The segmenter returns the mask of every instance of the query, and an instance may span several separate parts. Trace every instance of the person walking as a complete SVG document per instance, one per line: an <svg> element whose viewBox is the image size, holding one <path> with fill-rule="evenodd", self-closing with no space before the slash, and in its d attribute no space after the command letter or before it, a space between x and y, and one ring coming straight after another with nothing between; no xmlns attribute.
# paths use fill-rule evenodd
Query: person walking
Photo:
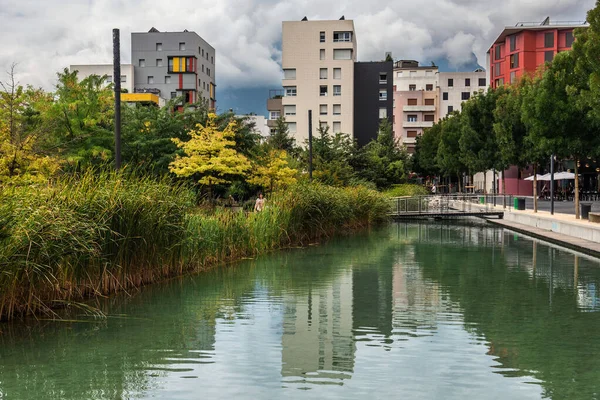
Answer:
<svg viewBox="0 0 600 400"><path fill-rule="evenodd" d="M265 200L262 193L261 192L255 202L254 211L257 212L261 212L264 208Z"/></svg>
<svg viewBox="0 0 600 400"><path fill-rule="evenodd" d="M434 196L435 195L437 190L435 183L432 185L431 192Z"/></svg>

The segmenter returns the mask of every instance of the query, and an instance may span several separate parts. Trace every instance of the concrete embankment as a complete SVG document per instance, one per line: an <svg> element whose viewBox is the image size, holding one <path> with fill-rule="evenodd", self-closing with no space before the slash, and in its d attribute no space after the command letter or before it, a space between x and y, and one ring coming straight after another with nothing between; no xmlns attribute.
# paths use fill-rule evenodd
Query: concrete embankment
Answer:
<svg viewBox="0 0 600 400"><path fill-rule="evenodd" d="M536 213L530 210L515 210L510 207L503 208L502 206L490 207L488 204L487 209L504 210L504 219L488 219L490 223L496 224L512 230L532 236L595 256L600 258L600 224L590 222L587 220L576 219L574 215L556 213L553 215L548 212L541 211Z"/></svg>

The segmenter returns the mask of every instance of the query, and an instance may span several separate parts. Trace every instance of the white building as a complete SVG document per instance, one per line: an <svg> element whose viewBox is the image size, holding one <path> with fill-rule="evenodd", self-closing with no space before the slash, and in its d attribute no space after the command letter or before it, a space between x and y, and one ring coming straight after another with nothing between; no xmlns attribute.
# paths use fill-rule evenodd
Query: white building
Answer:
<svg viewBox="0 0 600 400"><path fill-rule="evenodd" d="M463 102L469 99L475 92L486 92L488 87L485 69L478 69L472 72L439 72L440 105L438 108L438 118L441 119L453 111L461 111Z"/></svg>
<svg viewBox="0 0 600 400"><path fill-rule="evenodd" d="M236 115L236 118L242 118L246 119L250 123L254 123L254 132L260 135L262 139L267 138L270 134L270 129L267 123L267 117L260 115Z"/></svg>
<svg viewBox="0 0 600 400"><path fill-rule="evenodd" d="M339 20L309 21L305 19L301 21L284 21L282 28L282 66L284 73L282 84L284 88L283 107L284 116L288 124L290 134L294 136L298 144L303 144L308 137L308 111L312 109L312 121L313 133L319 126L328 125L332 133L341 132L346 133L353 137L354 62L356 61L356 39L352 20Z"/></svg>

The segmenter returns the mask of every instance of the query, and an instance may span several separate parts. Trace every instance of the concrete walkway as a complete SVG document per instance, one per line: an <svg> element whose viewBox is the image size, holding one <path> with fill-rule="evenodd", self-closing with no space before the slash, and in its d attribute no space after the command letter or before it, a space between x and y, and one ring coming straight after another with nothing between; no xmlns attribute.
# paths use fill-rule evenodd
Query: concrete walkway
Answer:
<svg viewBox="0 0 600 400"><path fill-rule="evenodd" d="M471 204L471 207L475 206L492 210L504 211L504 217L502 220L492 219L488 219L489 222L495 224L503 226L509 229L533 236L598 257L600 257L600 224L590 222L587 220L576 219L573 214L557 213L551 214L547 211L539 211L535 213L531 210L516 210L512 207L503 208L502 205L493 206L489 205L479 205Z"/></svg>

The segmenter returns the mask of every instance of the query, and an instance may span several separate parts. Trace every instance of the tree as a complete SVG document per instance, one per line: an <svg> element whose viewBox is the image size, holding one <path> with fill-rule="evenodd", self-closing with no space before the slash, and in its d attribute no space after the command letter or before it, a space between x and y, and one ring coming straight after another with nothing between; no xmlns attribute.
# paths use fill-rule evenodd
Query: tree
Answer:
<svg viewBox="0 0 600 400"><path fill-rule="evenodd" d="M294 153L295 139L289 135L289 129L284 117L280 116L276 121L275 131L270 135L268 139L268 143L272 148L280 150L284 150L289 153Z"/></svg>
<svg viewBox="0 0 600 400"><path fill-rule="evenodd" d="M575 177L575 216L579 219L579 197L578 166L579 161L586 156L598 152L599 140L593 117L593 108L582 99L589 88L589 79L576 72L576 52L563 52L557 54L549 68L544 71L542 76L536 79L532 88L523 103L523 111L524 121L532 133L532 140L536 141L545 154L553 154L560 158L572 157L574 161Z"/></svg>
<svg viewBox="0 0 600 400"><path fill-rule="evenodd" d="M202 185L208 186L209 194L212 198L212 187L217 184L230 183L231 177L242 176L251 168L250 163L246 157L235 150L235 138L236 123L232 120L223 130L219 130L216 124L217 116L211 112L205 125L198 124L196 129L189 132L191 139L185 142L176 138L172 139L175 144L185 152L183 156L178 155L169 167L170 171L180 177L198 176L197 182Z"/></svg>
<svg viewBox="0 0 600 400"><path fill-rule="evenodd" d="M8 81L0 83L0 182L17 181L27 181L32 182L45 180L59 169L60 165L59 161L42 152L41 145L43 139L41 125L41 113L51 101L51 96L41 90L30 87L24 88L18 84L15 78L15 64L13 64L8 73Z"/></svg>
<svg viewBox="0 0 600 400"><path fill-rule="evenodd" d="M417 172L428 175L437 175L440 173L440 169L436 159L440 142L442 131L442 124L440 122L434 124L431 128L426 129L422 136L416 138L415 152L413 156L413 162L414 170Z"/></svg>
<svg viewBox="0 0 600 400"><path fill-rule="evenodd" d="M445 118L440 122L441 128L441 132L438 149L436 157L436 162L441 172L446 176L457 176L459 184L459 192L460 190L461 174L467 170L467 166L463 163L461 155L460 140L462 136L462 127L463 125L461 113L455 111Z"/></svg>
<svg viewBox="0 0 600 400"><path fill-rule="evenodd" d="M279 188L287 186L296 182L297 170L290 168L287 159L287 154L285 150L270 149L267 153L259 157L254 161L251 176L247 181L251 184L257 185L269 190L271 192Z"/></svg>
<svg viewBox="0 0 600 400"><path fill-rule="evenodd" d="M317 135L313 139L313 178L329 185L348 185L354 177L354 171L350 163L356 151L356 146L353 140L346 134L338 132L332 136L329 132L329 126L324 127L320 126L317 130ZM302 157L306 166L308 163L308 140Z"/></svg>
<svg viewBox="0 0 600 400"><path fill-rule="evenodd" d="M462 134L460 140L460 148L462 155L462 161L469 169L471 173L478 172L484 172L484 191L486 191L487 179L485 172L492 168L502 169L497 144L493 133L494 113L496 100L502 89L497 89L484 94L482 93L477 94L468 101L463 104L461 122L462 120Z"/></svg>

